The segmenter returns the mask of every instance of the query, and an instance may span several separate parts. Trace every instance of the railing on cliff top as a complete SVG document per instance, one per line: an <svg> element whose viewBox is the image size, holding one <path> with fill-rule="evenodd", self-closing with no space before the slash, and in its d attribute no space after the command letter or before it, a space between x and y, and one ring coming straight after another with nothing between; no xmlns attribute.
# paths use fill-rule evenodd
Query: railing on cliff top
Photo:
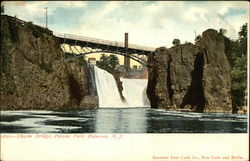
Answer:
<svg viewBox="0 0 250 161"><path fill-rule="evenodd" d="M13 20L18 23L22 25L29 23L25 21L17 18L15 15L15 17L4 14L0 15L3 16L4 18L4 16L12 18L12 20Z"/></svg>
<svg viewBox="0 0 250 161"><path fill-rule="evenodd" d="M103 39L94 38L83 36L75 35L71 34L67 34L55 32L53 32L54 36L62 38L75 40L80 41L89 42L99 44L107 45L109 46L124 47L124 43L116 41L105 40ZM133 44L128 44L128 48L130 48L138 50L151 51L152 53L155 49L156 48L149 47Z"/></svg>
<svg viewBox="0 0 250 161"><path fill-rule="evenodd" d="M124 43L116 41L105 40L103 39L94 38L83 36L76 35L70 34L66 34L57 32L53 32L53 35L57 37L63 38L76 40L81 41L89 42L99 44L107 45L109 46L124 47ZM150 51L152 52L156 49L152 47L143 46L134 44L128 44L128 48L130 48L138 50ZM15 17L7 15L3 15L1 16L6 16L10 17L14 20L22 25L25 25L29 23L29 22L24 21ZM40 26L39 26L45 29L47 28Z"/></svg>
<svg viewBox="0 0 250 161"><path fill-rule="evenodd" d="M15 17L3 14L4 15L0 15L3 16L10 17L12 21L13 20L16 24L24 26L30 24L31 24L42 29L46 32L49 32L50 34L54 34L52 33L54 32L45 27L38 25L32 23L34 22L31 21L27 22L18 18L15 16Z"/></svg>

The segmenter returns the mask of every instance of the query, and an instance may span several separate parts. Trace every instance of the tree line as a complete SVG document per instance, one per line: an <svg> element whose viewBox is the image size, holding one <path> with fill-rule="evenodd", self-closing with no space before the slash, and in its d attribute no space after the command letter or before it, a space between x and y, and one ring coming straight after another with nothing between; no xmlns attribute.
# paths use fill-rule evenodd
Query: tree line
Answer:
<svg viewBox="0 0 250 161"><path fill-rule="evenodd" d="M114 73L114 71L116 67L119 63L119 60L117 56L113 54L108 56L109 55L102 54L99 61L96 62L96 65L100 68L105 70L111 73Z"/></svg>
<svg viewBox="0 0 250 161"><path fill-rule="evenodd" d="M228 59L230 64L232 68L231 73L231 90L233 107L234 111L232 112L236 112L238 111L238 107L242 107L246 104L244 96L245 96L245 92L247 89L247 23L243 25L238 33L238 39L236 40L230 40L230 39L226 37L225 40L226 44L229 48L227 54Z"/></svg>

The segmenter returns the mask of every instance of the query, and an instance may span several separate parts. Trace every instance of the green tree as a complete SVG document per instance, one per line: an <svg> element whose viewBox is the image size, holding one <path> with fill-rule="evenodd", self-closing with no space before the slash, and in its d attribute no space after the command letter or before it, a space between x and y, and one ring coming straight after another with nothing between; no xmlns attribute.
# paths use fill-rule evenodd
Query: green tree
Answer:
<svg viewBox="0 0 250 161"><path fill-rule="evenodd" d="M103 69L111 73L114 73L115 69L115 67L119 64L119 60L117 56L112 54L113 55L108 56L104 54L102 54L99 61L97 61L97 65L98 67Z"/></svg>
<svg viewBox="0 0 250 161"><path fill-rule="evenodd" d="M240 107L244 105L244 93L247 87L247 24L244 24L241 28L241 29L238 33L239 37L233 45L232 49L234 50L232 56L232 67L231 76L232 82L231 80L232 85L231 90L232 94L233 112L236 113L238 109L238 107Z"/></svg>
<svg viewBox="0 0 250 161"><path fill-rule="evenodd" d="M201 35L197 35L195 39L195 44L200 43L202 38L202 36Z"/></svg>
<svg viewBox="0 0 250 161"><path fill-rule="evenodd" d="M233 102L233 106L236 112L238 110L237 107L240 107L244 105L244 93L247 87L247 60L246 56L242 55L241 57L237 57L234 63L234 66L231 72L232 82L232 90Z"/></svg>
<svg viewBox="0 0 250 161"><path fill-rule="evenodd" d="M133 65L132 69L136 71L138 69L137 65Z"/></svg>
<svg viewBox="0 0 250 161"><path fill-rule="evenodd" d="M224 36L225 36L225 35L227 32L227 30L222 28L219 29L219 34L220 34Z"/></svg>
<svg viewBox="0 0 250 161"><path fill-rule="evenodd" d="M241 29L238 33L239 38L238 38L237 42L238 46L238 51L240 55L242 54L247 55L247 23L245 24L241 27Z"/></svg>
<svg viewBox="0 0 250 161"><path fill-rule="evenodd" d="M117 65L119 64L119 60L117 56L112 54L112 55L109 56L109 65L112 71L113 70L114 70Z"/></svg>
<svg viewBox="0 0 250 161"><path fill-rule="evenodd" d="M176 46L180 45L180 40L178 39L174 39L172 43L175 47Z"/></svg>
<svg viewBox="0 0 250 161"><path fill-rule="evenodd" d="M239 39L246 39L247 37L247 23L245 23L241 28L240 32L238 33L239 37Z"/></svg>
<svg viewBox="0 0 250 161"><path fill-rule="evenodd" d="M105 70L109 70L109 57L107 55L103 54L102 54L99 61L97 61L97 65L100 69L101 68Z"/></svg>

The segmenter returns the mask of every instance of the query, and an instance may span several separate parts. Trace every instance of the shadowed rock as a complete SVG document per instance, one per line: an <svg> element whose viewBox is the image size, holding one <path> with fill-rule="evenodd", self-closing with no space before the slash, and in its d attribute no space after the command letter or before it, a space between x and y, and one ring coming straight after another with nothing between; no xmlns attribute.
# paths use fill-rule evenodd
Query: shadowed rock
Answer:
<svg viewBox="0 0 250 161"><path fill-rule="evenodd" d="M209 29L203 32L201 41L195 45L190 43L175 46L168 49L164 47L157 48L154 55L150 56L148 60L152 66L149 70L149 77L147 93L149 99L151 103L152 108L165 109L169 109L184 108L190 105L192 110L196 112L213 111L231 111L232 109L230 90L231 85L230 70L231 70L225 52L225 48L224 37L215 30Z"/></svg>

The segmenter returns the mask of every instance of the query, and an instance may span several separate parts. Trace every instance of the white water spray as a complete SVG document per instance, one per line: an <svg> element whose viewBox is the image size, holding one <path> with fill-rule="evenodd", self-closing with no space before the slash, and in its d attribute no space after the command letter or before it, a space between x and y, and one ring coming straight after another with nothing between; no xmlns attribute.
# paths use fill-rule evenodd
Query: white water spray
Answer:
<svg viewBox="0 0 250 161"><path fill-rule="evenodd" d="M149 107L150 105L149 101L146 94L147 83L147 79L121 79L121 80L123 83L123 92L122 92L124 97L125 97L127 103L127 107Z"/></svg>
<svg viewBox="0 0 250 161"><path fill-rule="evenodd" d="M125 107L123 108L132 107L149 107L149 102L146 93L147 80L139 79L120 79L123 83L123 95L127 101L123 102L121 98L114 78L113 75L104 70L97 67L94 68L95 72L95 78L98 96L99 96L99 107L102 108L115 108L120 107L118 108Z"/></svg>

